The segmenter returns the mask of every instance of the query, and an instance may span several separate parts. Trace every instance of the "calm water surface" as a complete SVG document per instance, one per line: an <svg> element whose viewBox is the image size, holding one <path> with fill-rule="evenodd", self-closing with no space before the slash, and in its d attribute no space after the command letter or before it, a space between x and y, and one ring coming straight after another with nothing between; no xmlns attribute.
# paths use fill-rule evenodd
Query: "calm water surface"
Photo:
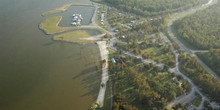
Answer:
<svg viewBox="0 0 220 110"><path fill-rule="evenodd" d="M72 43L58 42L51 40L52 36L45 35L38 28L38 24L46 18L41 16L41 14L46 11L56 8L65 3L75 2L76 3L89 3L89 0L0 0L0 8L1 6L0 15L0 110L88 110L90 106L96 99L97 93L98 95L100 74L96 72L96 66L100 65L98 61L100 59L98 47L94 44L81 45ZM86 8L80 12L92 12Z"/></svg>
<svg viewBox="0 0 220 110"><path fill-rule="evenodd" d="M81 14L83 18L82 22L81 20L81 25L88 25L90 22L94 11L94 7L90 6L71 6L67 11L60 14L61 16L62 14L63 18L60 23L59 26L67 27L68 26L72 26L71 24L73 17L72 15L75 14Z"/></svg>

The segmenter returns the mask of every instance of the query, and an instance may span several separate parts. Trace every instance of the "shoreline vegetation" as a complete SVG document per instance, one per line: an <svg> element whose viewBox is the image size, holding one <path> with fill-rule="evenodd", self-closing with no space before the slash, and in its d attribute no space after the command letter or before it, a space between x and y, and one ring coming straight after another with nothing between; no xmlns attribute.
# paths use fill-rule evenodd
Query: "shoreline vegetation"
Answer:
<svg viewBox="0 0 220 110"><path fill-rule="evenodd" d="M167 1L153 0L155 1L149 0L127 0L129 1L123 0L91 0L94 2L100 3L104 3L116 8L123 11L126 11L137 14L138 15L146 17L151 17L161 15L163 16L170 13L177 12L193 7L204 3L208 2L208 0L193 0L195 1L187 0L171 0ZM123 4L125 5L120 5Z"/></svg>
<svg viewBox="0 0 220 110"><path fill-rule="evenodd" d="M112 39L110 39L110 43L105 41L98 41L111 32L107 31L95 23L97 23L96 16L101 17L96 14L98 6L92 4L95 8L93 16L89 25L73 27L59 27L58 25L62 18L62 16L58 16L46 18L39 26L46 34L55 34L65 32L65 33L53 36L53 40L82 43L88 43L97 41L97 44L100 50L101 61L103 61L102 66L102 80L100 86L100 91L96 102L94 108L99 108L103 107L107 82L109 77L113 84L113 89L114 97L111 93L112 106L114 109L125 108L135 108L133 110L151 108L165 109L167 103L174 100L178 97L187 94L191 89L195 89L190 82L184 79L189 78L198 85L201 89L196 91L200 91L205 92L201 95L202 101L206 100L209 101L203 94L207 95L219 103L220 99L215 97L219 91L219 85L212 76L207 73L196 61L196 59L186 56L186 54L181 54L179 61L177 53L181 53L178 46L175 42L172 42L173 47L168 44L167 41L162 39L159 33L160 28L168 27L165 24L173 18L166 19L160 18L146 20L146 23L138 19L133 18L131 19L126 18L126 16L131 16L122 13L118 14L117 18L113 18L114 22L118 22L118 31L118 35L112 34ZM151 53L154 53L157 58L158 62L163 60L169 63L173 69L179 70L179 62L181 65L180 69L187 77L187 78L182 77L185 75L179 75L179 73L173 74L176 72L169 72L169 65L163 68L159 68L152 64L145 64L139 57L135 58L123 56L120 47L127 49L127 50L137 54L145 53L146 60L152 57ZM55 9L44 13L46 15L66 11L72 4L65 4ZM105 43L109 43L109 48L116 48L113 46L118 46L120 51L108 55L107 44ZM140 39L134 38L129 40L130 36L141 37L146 38L145 34L149 34L152 33L157 33L155 37L151 37L148 39ZM93 36L86 29L95 29L101 32L101 34L97 34ZM198 95L198 100L196 99L193 101L196 106L201 103L198 108L204 105ZM117 44L117 37L126 40L125 45ZM111 62L107 55L111 56L118 63L109 63L109 76L108 73L108 62ZM183 12L170 16L175 17L183 16L189 12ZM131 30L125 29L124 25L131 25ZM208 86L213 93L205 90L205 86ZM129 22L119 22L126 19ZM135 23L130 23L132 19ZM146 28L149 32L145 33ZM168 38L172 41L172 37ZM166 58L170 55L170 59ZM199 75L195 74L199 71ZM197 75L201 78L197 79ZM216 90L214 85L217 85ZM128 33L128 31L134 31L129 33ZM149 50L145 51L147 47ZM100 12L106 12L98 10ZM111 26L112 22L109 22ZM168 28L164 31L168 31ZM164 55L168 55L165 58ZM179 108L185 108L183 106ZM158 51L157 53L153 51Z"/></svg>
<svg viewBox="0 0 220 110"><path fill-rule="evenodd" d="M58 13L62 11L66 11L70 6L93 6L95 9L94 13L91 19L90 24L86 25L70 27L60 27L59 24L62 19L62 16L47 17L46 19L39 24L39 29L41 29L45 34L50 35L54 35L53 40L61 40L69 42L82 43L90 43L100 39L104 36L104 32L98 28L98 27L93 24L96 15L95 12L97 10L97 6L95 5L88 4L84 3L71 3L69 4L65 4L60 7L54 9L50 11L43 13L44 16L53 14ZM91 35L90 33L86 32L86 30L91 30L98 31L101 33L98 35ZM63 32L67 32L66 33L59 35L55 35ZM70 31L72 32L69 32Z"/></svg>
<svg viewBox="0 0 220 110"><path fill-rule="evenodd" d="M106 87L102 87L106 85L107 85L108 77L108 61L107 63L108 58L108 52L106 44L106 41L97 41L98 40L102 39L103 37L107 35L102 29L102 28L96 25L96 13L98 6L94 5L79 3L72 3L68 4L65 4L53 10L44 13L41 15L45 16L53 14L60 12L66 11L69 7L74 5L81 6L93 6L96 8L92 17L89 25L78 26L72 27L59 27L58 25L62 19L62 16L49 17L44 20L40 25L39 23L39 29L40 29L46 34L53 34L54 36L53 35L53 40L72 42L81 43L81 44L95 42L95 40L100 50L100 52L101 60L105 60L106 62L104 65L103 63L102 74L102 79L100 87L100 90L97 99L97 106L101 106L102 107L104 103ZM89 31L90 28L93 31L99 31L98 34L93 32L91 34ZM58 33L64 32L66 33L60 34ZM70 31L72 32L66 32L67 31L71 30ZM60 35L54 35L55 34L59 34Z"/></svg>
<svg viewBox="0 0 220 110"><path fill-rule="evenodd" d="M78 29L75 27L59 27L58 25L62 19L62 16L54 16L56 17L51 17L47 18L41 23L39 27L40 27L40 28L44 33L48 35L50 34L54 34L58 33L72 29Z"/></svg>
<svg viewBox="0 0 220 110"><path fill-rule="evenodd" d="M39 27L45 34L49 35L51 34L55 34L63 32L70 30L85 29L95 29L99 30L97 27L93 26L85 25L85 26L69 27L62 27L58 26L58 25L62 19L62 16L56 16L52 17L49 17L44 20L39 26Z"/></svg>
<svg viewBox="0 0 220 110"><path fill-rule="evenodd" d="M66 11L69 7L77 5L75 6L93 6L93 5L85 3L68 3L70 4L65 4L59 7L49 11L43 13L42 16L46 16L57 13Z"/></svg>

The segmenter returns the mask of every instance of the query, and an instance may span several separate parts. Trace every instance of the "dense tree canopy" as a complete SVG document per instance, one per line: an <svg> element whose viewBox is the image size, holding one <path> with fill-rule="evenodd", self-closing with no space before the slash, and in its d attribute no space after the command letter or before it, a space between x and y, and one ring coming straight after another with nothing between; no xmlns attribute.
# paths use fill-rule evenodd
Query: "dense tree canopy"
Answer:
<svg viewBox="0 0 220 110"><path fill-rule="evenodd" d="M209 96L215 101L218 103L220 103L220 99L219 95L220 91L220 84L215 80L213 76L207 73L204 68L201 67L201 65L199 65L195 57L191 57L186 55L187 54L183 54L181 55L180 56L180 66L181 64L180 70L187 76L192 79L193 82L200 88L203 93Z"/></svg>
<svg viewBox="0 0 220 110"><path fill-rule="evenodd" d="M211 48L209 53L199 53L197 54L199 57L200 58L215 72L220 76L220 49L213 49Z"/></svg>
<svg viewBox="0 0 220 110"><path fill-rule="evenodd" d="M200 49L208 49L211 47L216 48L220 48L220 3L217 3L217 4L206 9L198 12L194 14L179 20L174 23L175 29L177 29L177 32L179 36L180 37L187 41L189 44Z"/></svg>
<svg viewBox="0 0 220 110"><path fill-rule="evenodd" d="M187 81L172 73L167 72L163 72L163 70L162 69L151 64L142 64L140 60L135 58L129 57L119 57L115 59L118 63L116 64L110 63L109 68L110 75L113 83L114 100L113 109L115 110L119 110L119 108L126 110L125 108L133 108L128 110L136 110L136 106L139 109L143 110L147 109L151 110L153 109L164 110L166 106L167 102L169 102L173 100L177 97L189 91L190 91L191 87L189 83ZM128 62L132 62L131 64Z"/></svg>
<svg viewBox="0 0 220 110"><path fill-rule="evenodd" d="M194 6L199 4L207 2L209 0L103 0L103 1L108 3L113 6L119 9L130 12L140 15L146 16L150 15L150 16L154 15L165 14L172 12L181 10L182 9L186 9Z"/></svg>

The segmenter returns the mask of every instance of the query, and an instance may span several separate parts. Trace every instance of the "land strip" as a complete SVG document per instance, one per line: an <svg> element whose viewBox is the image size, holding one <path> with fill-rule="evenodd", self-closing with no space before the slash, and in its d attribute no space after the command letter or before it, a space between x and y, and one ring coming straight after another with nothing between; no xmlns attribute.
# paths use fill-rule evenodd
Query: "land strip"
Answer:
<svg viewBox="0 0 220 110"><path fill-rule="evenodd" d="M100 52L101 60L103 61L102 68L102 77L100 87L100 89L96 103L101 107L103 107L105 95L105 92L108 79L109 81L108 70L108 53L106 45L106 41L98 41L97 44L100 50Z"/></svg>
<svg viewBox="0 0 220 110"><path fill-rule="evenodd" d="M93 6L93 5L85 3L72 3L68 4L65 4L59 7L52 10L46 12L42 14L42 16L46 16L57 13L66 11L70 6Z"/></svg>

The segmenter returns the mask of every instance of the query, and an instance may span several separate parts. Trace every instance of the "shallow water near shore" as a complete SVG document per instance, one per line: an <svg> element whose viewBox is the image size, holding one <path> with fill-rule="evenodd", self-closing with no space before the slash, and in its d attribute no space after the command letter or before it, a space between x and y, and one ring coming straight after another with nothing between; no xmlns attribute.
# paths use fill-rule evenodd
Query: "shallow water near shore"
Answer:
<svg viewBox="0 0 220 110"><path fill-rule="evenodd" d="M22 0L2 0L0 3L1 10L0 11L1 16L0 17L0 61L0 110L88 110L92 103L96 101L97 95L99 90L100 76L101 73L96 71L98 66L100 65L99 61L100 59L99 50L96 44L90 44L82 45L74 43L69 43L52 40L52 36L46 35L38 29L38 24L42 22L46 17L41 16L42 13L60 6L67 3L89 3L89 0ZM88 10L86 8L81 11L83 12L93 12L92 10ZM92 13L89 14L85 19L91 19Z"/></svg>

